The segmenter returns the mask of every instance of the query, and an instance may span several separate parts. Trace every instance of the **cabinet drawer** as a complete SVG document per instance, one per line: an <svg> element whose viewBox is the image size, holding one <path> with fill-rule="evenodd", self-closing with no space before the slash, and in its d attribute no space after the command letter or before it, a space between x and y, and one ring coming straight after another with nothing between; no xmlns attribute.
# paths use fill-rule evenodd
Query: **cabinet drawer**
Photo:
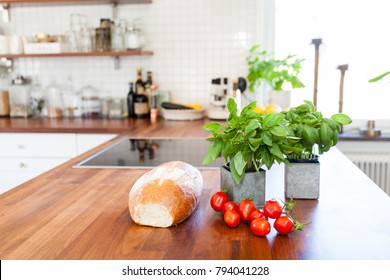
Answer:
<svg viewBox="0 0 390 280"><path fill-rule="evenodd" d="M0 179L1 177L0 184L0 194L5 192L29 180L41 174L41 172L35 171L29 172L9 171L1 171L0 169Z"/></svg>
<svg viewBox="0 0 390 280"><path fill-rule="evenodd" d="M0 157L0 171L18 171L22 173L36 171L40 172L44 172L53 168L69 160L71 158L33 158L11 157Z"/></svg>
<svg viewBox="0 0 390 280"><path fill-rule="evenodd" d="M11 156L34 157L63 157L70 158L76 156L76 135L69 133L0 133L0 156Z"/></svg>
<svg viewBox="0 0 390 280"><path fill-rule="evenodd" d="M79 155L92 149L116 137L118 135L114 134L78 134L76 135L77 141L77 154Z"/></svg>

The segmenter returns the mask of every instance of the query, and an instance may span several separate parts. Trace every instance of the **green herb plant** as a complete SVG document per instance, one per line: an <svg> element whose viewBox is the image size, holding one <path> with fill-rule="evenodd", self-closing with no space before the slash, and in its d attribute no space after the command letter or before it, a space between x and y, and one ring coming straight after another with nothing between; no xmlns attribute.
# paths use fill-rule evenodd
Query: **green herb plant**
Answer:
<svg viewBox="0 0 390 280"><path fill-rule="evenodd" d="M252 112L256 105L256 100L244 107L240 114L238 114L237 105L231 97L226 104L230 113L226 126L217 122L210 122L203 127L212 134L212 137L205 139L211 142L206 155L202 164L207 164L213 161L222 154L226 163L229 163L229 167L233 178L236 183L240 184L246 170L252 168L259 172L263 164L269 169L275 163L279 163L283 162L288 163L284 156L286 151L294 147L289 146L289 136L285 127L286 121L281 113L274 113L264 115Z"/></svg>
<svg viewBox="0 0 390 280"><path fill-rule="evenodd" d="M323 117L322 113L317 111L312 102L306 100L303 104L281 113L287 121L288 125L286 128L290 136L291 146L289 146L290 151L286 151L286 156L290 159L311 159L317 157L315 147L318 146L318 153L321 154L328 151L332 146L336 145L339 139L339 133L341 130L341 125L346 125L352 122L352 121L348 115L340 113L332 115L331 118L327 118Z"/></svg>
<svg viewBox="0 0 390 280"><path fill-rule="evenodd" d="M264 50L259 52L260 45L255 45L250 49L250 53L246 60L249 67L249 72L247 78L249 85L249 90L253 92L264 82L268 84L272 89L278 91L282 90L285 84L290 84L292 88L302 88L305 86L298 77L303 59L296 58L296 55L289 55L282 59L275 59L274 55L268 53Z"/></svg>
<svg viewBox="0 0 390 280"><path fill-rule="evenodd" d="M390 74L390 71L387 71L369 80L369 82L376 82L383 79L385 77Z"/></svg>

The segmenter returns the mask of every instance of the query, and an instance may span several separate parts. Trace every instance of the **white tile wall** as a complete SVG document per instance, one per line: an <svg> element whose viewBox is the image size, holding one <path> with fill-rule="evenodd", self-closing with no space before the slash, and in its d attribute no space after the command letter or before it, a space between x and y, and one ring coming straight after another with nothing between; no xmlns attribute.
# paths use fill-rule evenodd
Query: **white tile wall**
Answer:
<svg viewBox="0 0 390 280"><path fill-rule="evenodd" d="M136 80L136 68L140 67L153 72L154 80L162 90L171 90L173 100L180 102L197 102L207 104L211 78L223 76L234 78L247 75L246 57L249 49L256 41L258 29L259 6L256 0L153 0L152 4L120 5L118 9L118 18L125 18L130 22L136 18L141 18L144 31L147 38L147 45L145 49L154 51L154 55L150 57L122 57L120 61L120 69L114 69L114 60L110 57L46 58L29 58L15 59L15 73L30 76L37 76L43 85L48 85L51 80L64 81L68 76L72 76L75 88L79 89L90 82L104 92L116 96L126 97L128 89L128 82ZM37 33L64 34L69 27L69 18L72 13L87 14L89 27L98 27L100 18L108 18L112 16L112 10L110 4L90 5L63 4L22 4L11 8L11 23L0 22L0 27L5 34L33 35Z"/></svg>

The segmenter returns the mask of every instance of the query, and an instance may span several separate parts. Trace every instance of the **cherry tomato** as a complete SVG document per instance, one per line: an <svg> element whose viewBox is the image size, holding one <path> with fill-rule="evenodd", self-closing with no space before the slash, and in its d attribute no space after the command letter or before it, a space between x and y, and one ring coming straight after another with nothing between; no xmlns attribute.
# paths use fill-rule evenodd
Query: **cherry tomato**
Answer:
<svg viewBox="0 0 390 280"><path fill-rule="evenodd" d="M252 200L247 199L243 199L238 206L238 211L242 220L245 221L249 221L251 212L255 210L256 209L255 205Z"/></svg>
<svg viewBox="0 0 390 280"><path fill-rule="evenodd" d="M252 211L249 217L251 221L257 218L262 218L268 220L268 218L263 211L262 211L258 209L254 209L256 210Z"/></svg>
<svg viewBox="0 0 390 280"><path fill-rule="evenodd" d="M292 231L294 227L294 223L293 222L289 217L285 216L281 216L277 218L274 223L274 227L277 231L280 234L285 235L289 234Z"/></svg>
<svg viewBox="0 0 390 280"><path fill-rule="evenodd" d="M235 202L231 201L229 201L225 203L222 206L222 213L224 214L229 210L233 210L238 211L238 206Z"/></svg>
<svg viewBox="0 0 390 280"><path fill-rule="evenodd" d="M227 225L232 228L233 228L237 227L240 223L240 217L239 213L235 210L227 210L225 214L224 215L224 220Z"/></svg>
<svg viewBox="0 0 390 280"><path fill-rule="evenodd" d="M213 209L217 212L221 212L223 204L229 201L229 197L228 196L225 192L221 191L217 191L219 192L214 193L210 200L210 204Z"/></svg>
<svg viewBox="0 0 390 280"><path fill-rule="evenodd" d="M265 236L270 233L271 229L270 223L266 220L262 218L257 218L250 222L250 228L253 234L257 236Z"/></svg>
<svg viewBox="0 0 390 280"><path fill-rule="evenodd" d="M265 213L267 217L275 219L281 216L282 212L282 208L278 202L274 200L269 200L265 203L264 208L264 213Z"/></svg>

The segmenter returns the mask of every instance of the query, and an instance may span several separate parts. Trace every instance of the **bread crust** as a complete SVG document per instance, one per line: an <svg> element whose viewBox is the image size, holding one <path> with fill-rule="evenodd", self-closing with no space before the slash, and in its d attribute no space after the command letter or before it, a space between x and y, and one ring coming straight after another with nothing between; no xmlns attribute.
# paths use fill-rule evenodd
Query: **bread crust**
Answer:
<svg viewBox="0 0 390 280"><path fill-rule="evenodd" d="M199 170L187 163L178 161L174 161L165 163L151 170L140 177L134 184L129 195L129 209L132 220L137 224L158 227L168 227L180 223L189 217L195 209L199 201L203 187L203 180ZM160 216L155 212L169 213L170 217ZM153 216L163 220L153 220ZM161 206L165 211L161 212ZM151 206L156 204L156 208Z"/></svg>

